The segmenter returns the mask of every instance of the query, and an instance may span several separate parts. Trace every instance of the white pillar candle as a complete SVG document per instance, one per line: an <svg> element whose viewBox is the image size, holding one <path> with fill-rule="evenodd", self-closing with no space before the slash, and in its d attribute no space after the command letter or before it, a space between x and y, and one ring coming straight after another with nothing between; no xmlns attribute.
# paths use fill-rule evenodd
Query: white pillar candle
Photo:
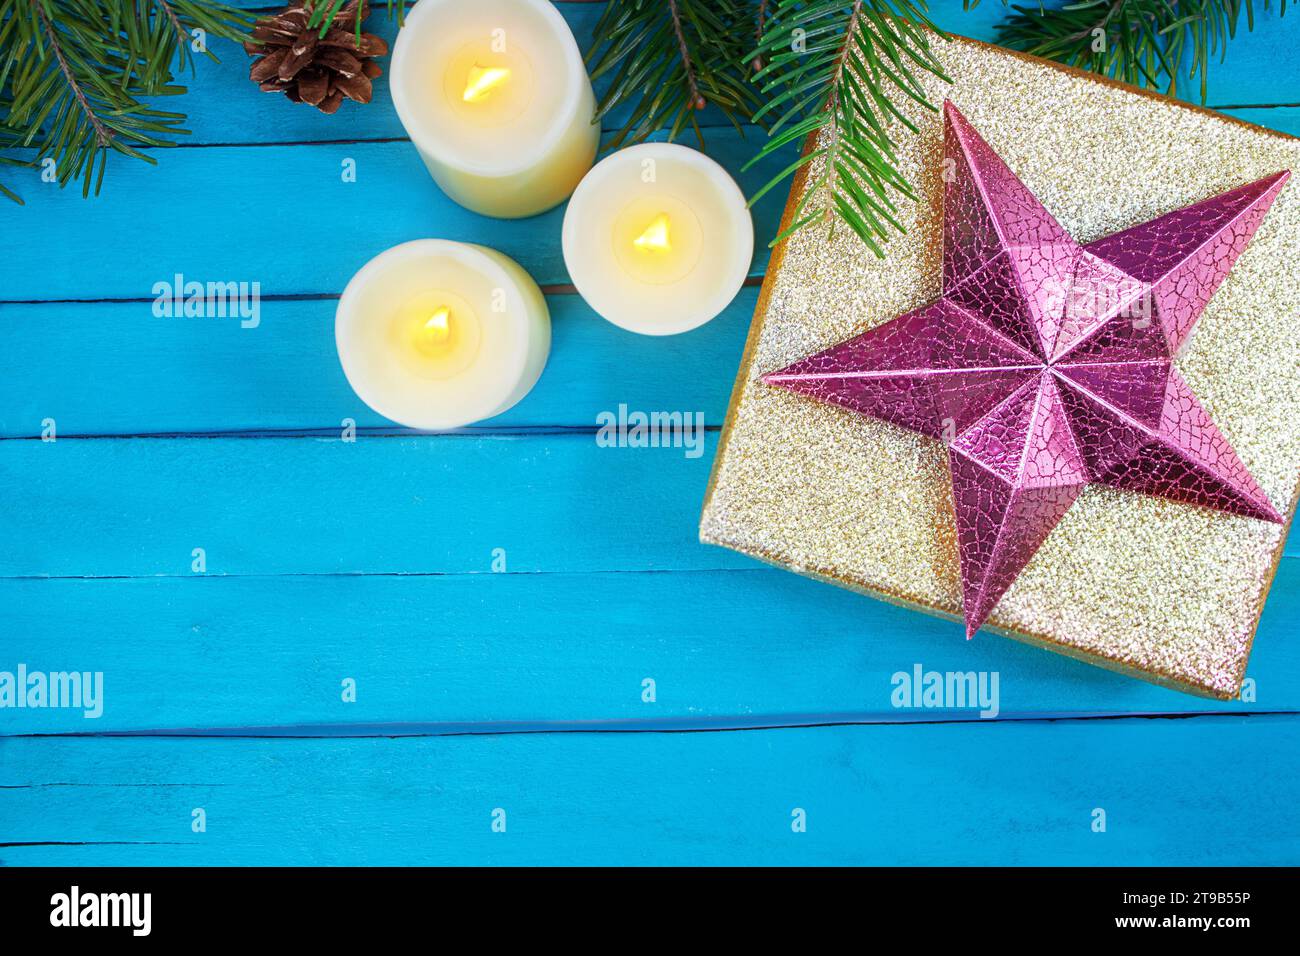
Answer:
<svg viewBox="0 0 1300 956"><path fill-rule="evenodd" d="M482 246L426 238L394 246L367 262L346 285L336 312L336 344L345 375L359 398L383 416L413 428L435 430L455 428L508 411L531 390L546 363L550 342L549 312L542 291L521 266L500 253Z"/></svg>
<svg viewBox="0 0 1300 956"><path fill-rule="evenodd" d="M601 127L593 122L595 102L591 84L574 37L560 13L546 0L421 0L406 16L391 57L390 86L398 116L438 185L457 203L488 216L514 218L535 215L566 200L594 160Z"/></svg>
<svg viewBox="0 0 1300 956"><path fill-rule="evenodd" d="M747 277L753 254L753 223L741 189L720 165L694 149L668 143L649 143L630 147L606 157L587 174L572 197L563 223L562 242L565 262L576 289L596 312L616 325L641 334L664 335L688 331L712 319L729 304Z"/></svg>

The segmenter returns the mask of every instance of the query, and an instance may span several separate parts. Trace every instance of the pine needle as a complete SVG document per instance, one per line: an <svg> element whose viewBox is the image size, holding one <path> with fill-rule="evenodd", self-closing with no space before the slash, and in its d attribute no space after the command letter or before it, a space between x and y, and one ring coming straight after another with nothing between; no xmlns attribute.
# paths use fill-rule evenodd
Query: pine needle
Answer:
<svg viewBox="0 0 1300 956"><path fill-rule="evenodd" d="M174 146L176 136L186 134L184 114L159 109L154 98L184 94L185 87L174 85L174 71L193 67L195 46L216 60L206 46L212 38L244 39L251 15L221 4L188 0L0 0L0 162L52 170L52 177L61 187L80 180L83 196L101 189L110 151L154 163L144 148ZM0 195L21 203L15 192L0 183ZM31 158L18 159L5 151L34 150Z"/></svg>
<svg viewBox="0 0 1300 956"><path fill-rule="evenodd" d="M618 107L627 105L630 114L610 144L611 148L643 139L666 128L668 140L674 139L689 125L703 148L704 140L696 113L709 104L719 109L737 129L750 120L759 103L743 58L753 33L750 4L741 0L610 0L594 29L594 41L586 59L593 81L609 74L610 86L597 105L595 120L602 120Z"/></svg>
<svg viewBox="0 0 1300 956"><path fill-rule="evenodd" d="M997 41L1003 45L1081 68L1139 87L1161 89L1170 95L1179 95L1178 83L1185 77L1199 82L1199 101L1207 101L1209 64L1217 56L1222 63L1244 11L1247 30L1253 30L1255 21L1252 0L1076 0L1057 10L1040 6L1012 6L1013 14L998 27ZM1285 14L1288 0L1281 0L1279 15ZM1270 10L1270 0L1262 0L1262 9ZM972 8L979 0L967 0Z"/></svg>
<svg viewBox="0 0 1300 956"><path fill-rule="evenodd" d="M876 255L882 258L889 235L905 231L896 213L900 200L915 200L916 193L897 165L896 137L900 131L917 132L908 111L915 107L936 112L917 77L925 72L950 82L930 45L930 32L943 36L928 18L922 0L775 0L763 6L762 38L750 58L760 66L754 78L767 102L754 113L754 121L769 123L769 140L745 168L771 156L791 142L817 134L817 149L780 171L751 198L750 204L805 166L813 170L791 224L771 242L774 246L796 231L820 221L831 230L841 221Z"/></svg>

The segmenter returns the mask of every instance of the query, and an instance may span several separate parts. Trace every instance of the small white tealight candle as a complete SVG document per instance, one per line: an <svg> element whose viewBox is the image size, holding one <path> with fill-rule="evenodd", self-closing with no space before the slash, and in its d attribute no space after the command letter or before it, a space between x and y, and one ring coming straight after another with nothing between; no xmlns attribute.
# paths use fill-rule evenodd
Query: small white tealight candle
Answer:
<svg viewBox="0 0 1300 956"><path fill-rule="evenodd" d="M623 149L603 159L587 174L571 198L563 224L562 243L565 262L576 289L593 309L607 320L633 332L655 335L677 334L704 324L724 310L744 283L751 263L754 243L752 219L740 188L721 166L696 150L668 143L647 143Z"/></svg>
<svg viewBox="0 0 1300 956"><path fill-rule="evenodd" d="M390 86L398 116L437 183L450 198L473 211L494 217L515 218L538 214L566 200L593 162L601 129L593 120L596 100L580 52L566 21L548 0L421 0L406 16L391 57Z"/></svg>
<svg viewBox="0 0 1300 956"><path fill-rule="evenodd" d="M537 382L550 351L550 322L545 298L534 280L514 260L483 246L426 238L394 246L367 262L346 285L336 312L336 344L345 375L357 395L376 412L409 427L431 430L452 429L500 414L519 402Z"/></svg>

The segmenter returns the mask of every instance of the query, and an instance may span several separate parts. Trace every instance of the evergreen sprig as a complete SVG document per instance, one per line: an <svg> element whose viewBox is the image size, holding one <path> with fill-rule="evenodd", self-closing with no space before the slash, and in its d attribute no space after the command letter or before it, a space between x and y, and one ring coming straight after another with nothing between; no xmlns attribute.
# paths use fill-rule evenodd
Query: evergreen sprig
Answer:
<svg viewBox="0 0 1300 956"><path fill-rule="evenodd" d="M899 197L914 201L917 193L898 167L896 138L900 128L914 133L919 129L907 113L911 107L935 111L918 78L925 73L950 81L931 48L931 35L943 36L928 18L923 1L897 0L776 0L763 9L762 39L752 57L761 65L755 77L768 101L753 115L756 122L770 121L769 138L748 165L762 161L787 145L817 132L816 146L779 172L750 199L751 203L804 167L816 164L788 226L772 242L773 246L810 223L842 221L879 257L891 230L904 231L895 214Z"/></svg>
<svg viewBox="0 0 1300 956"><path fill-rule="evenodd" d="M773 242L773 246L798 229L817 222L844 222L879 256L891 230L903 230L896 214L899 202L916 199L896 160L897 137L917 131L908 109L935 110L917 78L927 73L948 80L930 41L941 34L928 19L924 0L727 0L721 5L692 0L691 9L723 9L722 26L695 17L694 45L716 54L732 95L731 115L769 128L769 137L749 166L816 132L818 146L778 173L751 198L751 203L811 163L819 164L788 227ZM1162 87L1175 94L1180 75L1199 79L1204 101L1209 63L1216 53L1222 59L1244 12L1247 30L1255 27L1252 0L1060 0L1057 6L1013 6L997 37L1002 44L1141 86ZM597 30L593 74L613 72L616 80L600 101L601 116L632 100L637 106L618 139L641 139L668 126L670 139L693 119L687 59L673 50L674 35L662 27L677 5L667 0L610 0ZM723 51L737 39L757 35L756 43L728 65ZM749 84L757 87L758 105L749 96ZM969 9L981 0L962 0Z"/></svg>
<svg viewBox="0 0 1300 956"><path fill-rule="evenodd" d="M84 196L101 187L109 150L152 163L156 161L142 149L175 145L173 136L186 134L184 113L160 110L151 100L184 93L185 87L174 85L174 72L194 65L195 30L202 31L204 53L215 60L205 43L213 37L242 40L251 17L223 4L189 0L0 0L0 163L35 167L53 159L56 179L61 186L80 179ZM3 154L14 149L34 149L32 157L22 158ZM20 197L0 183L0 193L19 203Z"/></svg>
<svg viewBox="0 0 1300 956"><path fill-rule="evenodd" d="M306 1L311 8L307 26L319 26L319 35L323 37L339 15L352 0L324 0L314 3L310 0ZM387 15L391 18L396 15L399 25L404 23L404 17L408 3L413 0L387 0ZM360 38L362 23L365 17L360 17L356 24L356 35ZM366 0L361 1L368 11L369 6Z"/></svg>
<svg viewBox="0 0 1300 956"><path fill-rule="evenodd" d="M690 125L703 145L697 114L704 105L716 106L736 125L749 122L767 127L769 137L749 166L816 132L815 148L776 174L751 198L751 203L811 163L815 171L789 225L772 243L811 223L843 221L878 256L892 230L902 231L897 204L916 195L897 163L897 137L917 130L910 112L934 109L919 79L927 73L948 80L930 42L939 32L928 19L924 0L607 0L586 59L593 79L609 83L597 106L597 120L626 105L629 114L611 145L640 140L664 129L671 140ZM186 116L158 108L157 98L186 92L173 81L177 72L194 66L193 33L242 41L252 18L245 12L209 0L0 0L0 163L36 167L51 159L60 185L80 180L84 196L101 187L110 150L154 163L148 148L175 145ZM1017 6L999 28L999 43L1131 83L1176 92L1180 77L1198 78L1204 101L1211 59L1223 56L1244 15L1246 30L1255 27L1253 0L1073 0L1057 7ZM317 0L309 22L325 33L349 0ZM409 0L387 0L388 13L402 18ZM0 194L22 201L0 182Z"/></svg>
<svg viewBox="0 0 1300 956"><path fill-rule="evenodd" d="M696 114L708 104L719 108L737 128L751 118L759 102L743 58L752 36L749 4L741 0L609 0L593 31L594 42L586 57L593 81L610 74L610 84L597 106L596 119L601 120L620 103L632 103L630 114L610 145L615 148L627 140L638 141L666 126L671 141L690 125L704 144Z"/></svg>
<svg viewBox="0 0 1300 956"><path fill-rule="evenodd" d="M1140 87L1162 89L1176 96L1181 77L1199 78L1201 102L1206 101L1209 65L1216 54L1222 62L1244 12L1248 31L1255 27L1252 0L1077 0L1060 8L1012 6L1014 13L997 28L999 44L1082 68ZM1280 13L1285 14L1287 0L1280 0ZM1270 9L1270 0L1263 0L1262 9Z"/></svg>

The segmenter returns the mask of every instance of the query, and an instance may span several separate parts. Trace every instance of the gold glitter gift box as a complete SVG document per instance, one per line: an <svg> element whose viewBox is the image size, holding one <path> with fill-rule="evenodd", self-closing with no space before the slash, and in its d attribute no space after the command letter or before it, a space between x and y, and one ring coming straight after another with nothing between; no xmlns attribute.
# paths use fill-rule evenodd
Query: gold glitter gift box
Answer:
<svg viewBox="0 0 1300 956"><path fill-rule="evenodd" d="M1300 287L1293 270L1300 239L1300 189L1281 190L1251 241L1205 309L1193 338L1174 364L1271 502L1288 509L1286 526L1094 484L1085 489L992 611L980 640L989 630L1191 693L1229 700L1239 692L1258 619L1282 550L1300 486ZM774 251L745 350L703 511L700 538L807 575L957 621L962 618L962 592L946 449L937 439L761 383L760 377L937 299L941 288L943 121L927 114L920 135L901 138L898 164L922 198L901 211L906 234L890 241L887 260L877 260L847 228L799 230ZM1070 235L1085 243L1283 170L1300 171L1300 140L1047 62L960 37L937 46L952 85L928 76L922 80L933 102L950 99ZM785 217L802 197L806 175L794 181Z"/></svg>

